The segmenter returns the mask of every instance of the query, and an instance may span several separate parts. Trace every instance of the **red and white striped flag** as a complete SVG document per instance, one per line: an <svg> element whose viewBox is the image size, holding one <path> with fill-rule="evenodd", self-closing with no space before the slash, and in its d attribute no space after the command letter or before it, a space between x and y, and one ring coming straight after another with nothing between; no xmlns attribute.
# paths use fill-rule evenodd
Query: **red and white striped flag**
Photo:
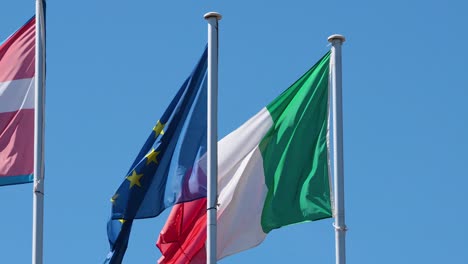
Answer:
<svg viewBox="0 0 468 264"><path fill-rule="evenodd" d="M34 78L35 74L35 18L33 17L24 25L2 43L0 45L0 185L6 185L32 182L33 178L34 154L34 120L35 82Z"/></svg>

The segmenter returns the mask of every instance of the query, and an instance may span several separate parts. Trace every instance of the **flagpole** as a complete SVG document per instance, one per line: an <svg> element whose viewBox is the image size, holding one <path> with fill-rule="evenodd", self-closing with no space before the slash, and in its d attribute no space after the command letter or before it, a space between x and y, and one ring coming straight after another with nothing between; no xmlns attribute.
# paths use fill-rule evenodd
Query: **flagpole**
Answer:
<svg viewBox="0 0 468 264"><path fill-rule="evenodd" d="M217 130L217 109L218 87L218 22L221 18L221 14L214 12L210 12L204 15L204 17L208 22L208 70L207 83L208 87L207 120L207 193L207 239L206 243L207 259L207 264L215 264L217 259L216 247L217 241L217 143L218 139Z"/></svg>
<svg viewBox="0 0 468 264"><path fill-rule="evenodd" d="M34 130L34 175L33 198L33 223L32 246L32 264L43 264L43 223L44 201L44 114L45 102L44 98L45 94L45 29L44 8L45 0L36 0L36 12L35 35L35 108L34 117L35 121Z"/></svg>
<svg viewBox="0 0 468 264"><path fill-rule="evenodd" d="M344 195L344 182L343 149L343 128L342 105L342 67L341 48L342 44L345 40L344 36L335 34L330 36L327 40L332 43L330 68L331 76L330 80L331 82L333 113L333 148L334 170L334 208L335 224L334 222L335 232L335 242L336 264L346 264L345 243L345 235L347 228L345 222Z"/></svg>

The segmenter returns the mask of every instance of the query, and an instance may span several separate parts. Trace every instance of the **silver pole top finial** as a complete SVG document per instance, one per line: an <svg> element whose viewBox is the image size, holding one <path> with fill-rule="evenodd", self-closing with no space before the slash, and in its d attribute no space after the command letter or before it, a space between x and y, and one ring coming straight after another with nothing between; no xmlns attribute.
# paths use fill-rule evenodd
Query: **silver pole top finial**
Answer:
<svg viewBox="0 0 468 264"><path fill-rule="evenodd" d="M205 14L204 17L206 19L208 19L214 17L218 20L221 20L222 19L222 15L216 12L209 12Z"/></svg>
<svg viewBox="0 0 468 264"><path fill-rule="evenodd" d="M341 43L345 42L345 37L342 35L338 34L334 34L328 37L328 41L332 43L336 40L341 42Z"/></svg>

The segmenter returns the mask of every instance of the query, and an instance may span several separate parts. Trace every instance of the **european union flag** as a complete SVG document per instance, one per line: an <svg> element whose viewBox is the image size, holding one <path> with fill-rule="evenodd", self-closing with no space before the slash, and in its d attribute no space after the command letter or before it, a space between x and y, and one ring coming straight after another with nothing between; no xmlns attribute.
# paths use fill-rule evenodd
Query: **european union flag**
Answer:
<svg viewBox="0 0 468 264"><path fill-rule="evenodd" d="M156 124L117 191L111 199L112 205L112 214L107 227L111 251L107 257L106 262L115 263L121 263L126 250L133 220L158 216L166 208L178 203L206 197L206 166L203 162L206 151L207 125L207 87L206 83L207 73L207 49L203 54L195 68L180 89L161 118Z"/></svg>

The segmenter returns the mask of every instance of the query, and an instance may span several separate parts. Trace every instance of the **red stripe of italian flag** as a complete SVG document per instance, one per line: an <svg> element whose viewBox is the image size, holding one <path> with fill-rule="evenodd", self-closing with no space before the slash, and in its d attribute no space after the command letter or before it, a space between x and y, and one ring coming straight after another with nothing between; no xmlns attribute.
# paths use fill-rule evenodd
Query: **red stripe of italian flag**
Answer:
<svg viewBox="0 0 468 264"><path fill-rule="evenodd" d="M328 79L330 54L328 52L323 58L290 87L272 102L240 127L218 142L218 180L219 196L217 246L218 259L253 247L262 242L271 230L292 224L332 217L327 143L328 129ZM206 220L206 199L175 205L157 243L163 255L158 263L204 263L205 256Z"/></svg>
<svg viewBox="0 0 468 264"><path fill-rule="evenodd" d="M33 178L34 138L34 85L35 63L35 19L33 18L0 45L0 185L4 185L31 182Z"/></svg>

